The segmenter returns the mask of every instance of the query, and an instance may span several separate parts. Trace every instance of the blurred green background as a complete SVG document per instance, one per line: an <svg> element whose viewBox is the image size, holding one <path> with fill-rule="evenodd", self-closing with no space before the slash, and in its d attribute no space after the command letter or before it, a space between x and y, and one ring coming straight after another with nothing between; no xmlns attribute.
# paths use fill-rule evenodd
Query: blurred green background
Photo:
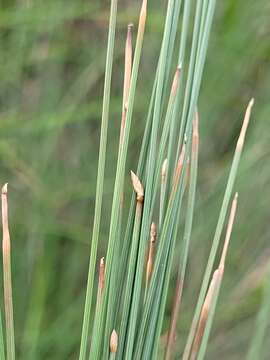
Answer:
<svg viewBox="0 0 270 360"><path fill-rule="evenodd" d="M75 359L78 355L93 215L104 73L109 5L109 0L46 0L1 0L0 20L0 183L9 182L10 223L13 251L13 282L16 340L19 359ZM206 359L244 359L251 336L256 313L260 304L264 284L269 282L270 236L269 208L270 196L270 104L269 100L270 86L270 1L229 0L218 1L199 103L201 139L200 148L199 179L195 219L184 299L178 331L177 349L180 350L189 327L210 245L212 240L230 163L245 107L251 97L255 96L255 104L236 186L239 196L239 209L228 258L223 286ZM139 0L120 0L113 77L108 149L101 237L103 246L98 255L104 255L107 235L115 167L120 118L123 74L123 52L127 22L137 22ZM166 1L150 1L147 29L138 86L127 170L136 167L140 143L160 45L166 7ZM265 360L270 357L265 340ZM171 309L168 303L167 316Z"/></svg>

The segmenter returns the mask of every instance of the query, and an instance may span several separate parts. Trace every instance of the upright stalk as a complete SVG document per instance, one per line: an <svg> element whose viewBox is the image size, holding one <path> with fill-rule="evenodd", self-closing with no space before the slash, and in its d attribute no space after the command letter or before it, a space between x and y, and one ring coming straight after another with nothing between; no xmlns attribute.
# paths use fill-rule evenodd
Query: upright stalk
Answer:
<svg viewBox="0 0 270 360"><path fill-rule="evenodd" d="M100 223L101 219L102 199L104 180L106 154L107 140L107 134L109 115L110 95L111 85L112 69L114 49L115 31L116 26L117 6L118 0L111 0L111 5L109 26L108 43L106 61L105 79L104 86L103 104L101 126L101 131L99 153L98 168L95 206L94 221L90 257L88 275L86 294L84 312L79 359L80 360L85 360L86 356L91 309L92 304L94 279L98 244Z"/></svg>
<svg viewBox="0 0 270 360"><path fill-rule="evenodd" d="M3 269L4 297L5 312L6 324L6 344L7 360L15 360L15 351L14 328L13 313L12 290L11 267L11 248L9 228L8 219L8 211L7 188L7 184L5 184L2 189L1 200L2 198L2 217L3 239L2 245L3 255Z"/></svg>
<svg viewBox="0 0 270 360"><path fill-rule="evenodd" d="M238 139L230 172L224 196L221 208L215 233L207 264L198 299L191 326L183 356L183 360L188 360L190 355L192 344L198 323L201 310L206 293L214 263L216 254L220 240L221 235L229 203L233 189L238 168L240 160L245 139L245 137L249 121L254 100L252 99L249 103L246 111L243 123L240 134Z"/></svg>

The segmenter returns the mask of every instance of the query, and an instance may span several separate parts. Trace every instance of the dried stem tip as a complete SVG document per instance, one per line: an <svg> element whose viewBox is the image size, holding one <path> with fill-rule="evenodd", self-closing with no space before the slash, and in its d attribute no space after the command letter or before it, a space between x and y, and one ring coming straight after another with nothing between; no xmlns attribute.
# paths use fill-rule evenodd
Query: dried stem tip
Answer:
<svg viewBox="0 0 270 360"><path fill-rule="evenodd" d="M227 228L226 233L222 254L219 267L222 268L224 268L226 256L228 249L229 244L234 223L237 209L238 197L238 193L235 193L234 199L233 199L230 212Z"/></svg>
<svg viewBox="0 0 270 360"><path fill-rule="evenodd" d="M2 243L3 249L3 255L4 255L10 252L10 238L8 222L8 202L7 197L8 187L8 183L6 183L2 188L1 194L2 202L2 220L3 228L2 226L3 232L3 245Z"/></svg>
<svg viewBox="0 0 270 360"><path fill-rule="evenodd" d="M118 342L118 336L115 330L113 330L110 338L110 349L111 353L115 353L117 352Z"/></svg>
<svg viewBox="0 0 270 360"><path fill-rule="evenodd" d="M104 280L105 276L104 278L105 270L105 261L103 256L100 260L99 269L99 280L98 285L99 291L102 291L104 287Z"/></svg>
<svg viewBox="0 0 270 360"><path fill-rule="evenodd" d="M177 67L173 80L171 91L171 95L174 97L176 96L178 85L179 84L180 72L181 71L180 67Z"/></svg>
<svg viewBox="0 0 270 360"><path fill-rule="evenodd" d="M7 189L8 183L6 183L2 188L2 195L6 195L7 193Z"/></svg>
<svg viewBox="0 0 270 360"><path fill-rule="evenodd" d="M150 240L148 257L146 269L146 287L148 287L148 285L151 275L153 266L154 256L154 249L157 235L156 224L153 222L152 222L150 230Z"/></svg>
<svg viewBox="0 0 270 360"><path fill-rule="evenodd" d="M136 192L137 196L137 201L139 202L143 202L144 198L144 189L141 182L140 181L138 177L135 173L131 171L131 178L134 190Z"/></svg>
<svg viewBox="0 0 270 360"><path fill-rule="evenodd" d="M168 163L168 159L166 158L163 163L162 167L161 174L162 181L164 181L167 173Z"/></svg>
<svg viewBox="0 0 270 360"><path fill-rule="evenodd" d="M154 243L156 240L157 232L156 228L156 224L153 222L152 221L150 232L150 242Z"/></svg>
<svg viewBox="0 0 270 360"><path fill-rule="evenodd" d="M242 148L244 143L246 133L250 118L251 112L251 110L254 104L254 98L252 98L249 103L246 110L242 126L240 134L238 140L237 144L237 148L241 151Z"/></svg>
<svg viewBox="0 0 270 360"><path fill-rule="evenodd" d="M4 301L6 324L6 335L7 359L15 359L15 351L14 332L13 313L12 290L11 268L10 249L11 251L10 240L9 228L8 221L8 210L7 187L8 184L5 184L2 188L1 198L2 202L2 222L3 240L2 244L3 252L3 272L4 282L3 280L4 288Z"/></svg>

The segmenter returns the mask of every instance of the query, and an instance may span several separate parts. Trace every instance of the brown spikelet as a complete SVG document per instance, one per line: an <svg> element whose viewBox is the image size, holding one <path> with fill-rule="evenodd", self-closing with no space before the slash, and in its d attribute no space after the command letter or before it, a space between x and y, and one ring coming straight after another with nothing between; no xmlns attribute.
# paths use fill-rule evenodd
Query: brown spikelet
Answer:
<svg viewBox="0 0 270 360"><path fill-rule="evenodd" d="M110 341L110 351L111 353L115 353L117 352L118 342L118 336L115 330L113 330L111 334Z"/></svg>
<svg viewBox="0 0 270 360"><path fill-rule="evenodd" d="M136 192L137 196L137 201L139 202L143 202L144 198L144 189L141 182L140 181L137 175L132 171L131 172L131 178L133 187L135 192Z"/></svg>
<svg viewBox="0 0 270 360"><path fill-rule="evenodd" d="M152 271L153 265L154 251L156 239L157 234L156 225L153 221L151 225L150 236L150 240L148 258L146 268L146 287L148 286Z"/></svg>
<svg viewBox="0 0 270 360"><path fill-rule="evenodd" d="M168 163L168 159L166 158L163 163L162 165L161 174L161 178L164 183L167 173Z"/></svg>
<svg viewBox="0 0 270 360"><path fill-rule="evenodd" d="M175 97L176 96L179 83L180 77L181 67L177 67L172 84L171 91L171 95L174 99Z"/></svg>
<svg viewBox="0 0 270 360"><path fill-rule="evenodd" d="M99 269L99 273L98 290L101 294L102 292L104 287L105 271L105 261L103 256L100 260Z"/></svg>

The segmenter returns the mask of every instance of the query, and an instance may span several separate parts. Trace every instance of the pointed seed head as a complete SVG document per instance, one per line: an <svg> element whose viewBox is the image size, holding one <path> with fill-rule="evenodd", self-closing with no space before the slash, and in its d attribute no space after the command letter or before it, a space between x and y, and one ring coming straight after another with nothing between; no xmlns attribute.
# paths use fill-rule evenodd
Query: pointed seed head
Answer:
<svg viewBox="0 0 270 360"><path fill-rule="evenodd" d="M135 173L131 171L131 178L133 187L135 192L136 192L137 196L137 201L139 202L143 202L144 196L144 189L138 177Z"/></svg>
<svg viewBox="0 0 270 360"><path fill-rule="evenodd" d="M118 336L115 330L113 330L111 334L110 341L110 349L111 353L115 353L117 352L118 342Z"/></svg>
<svg viewBox="0 0 270 360"><path fill-rule="evenodd" d="M157 233L156 224L153 222L152 221L150 232L150 241L154 243L156 240Z"/></svg>
<svg viewBox="0 0 270 360"><path fill-rule="evenodd" d="M5 195L7 194L8 190L8 183L4 184L4 186L2 188L2 194Z"/></svg>
<svg viewBox="0 0 270 360"><path fill-rule="evenodd" d="M166 158L163 163L161 173L162 180L164 181L165 177L166 177L168 164L168 159Z"/></svg>

